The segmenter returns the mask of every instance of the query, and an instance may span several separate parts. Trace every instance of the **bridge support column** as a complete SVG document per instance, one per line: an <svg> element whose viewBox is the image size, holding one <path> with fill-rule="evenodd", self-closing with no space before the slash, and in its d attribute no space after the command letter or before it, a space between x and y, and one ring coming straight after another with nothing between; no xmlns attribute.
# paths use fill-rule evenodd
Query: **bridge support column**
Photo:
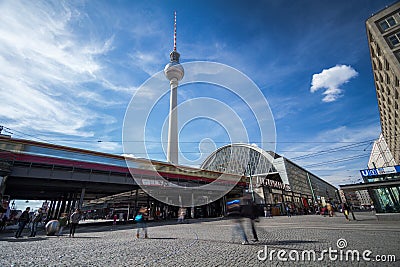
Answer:
<svg viewBox="0 0 400 267"><path fill-rule="evenodd" d="M61 200L61 204L60 209L58 213L56 218L58 219L64 211L66 206L66 202L65 195L64 195Z"/></svg>
<svg viewBox="0 0 400 267"><path fill-rule="evenodd" d="M191 197L191 203L192 201L191 210L191 218L194 218L195 217L195 213L194 200L194 196L192 192Z"/></svg>
<svg viewBox="0 0 400 267"><path fill-rule="evenodd" d="M67 204L66 208L64 212L69 214L71 210L71 207L73 199L73 193L69 193L68 196Z"/></svg>
<svg viewBox="0 0 400 267"><path fill-rule="evenodd" d="M6 181L8 177L7 175L3 176L0 176L0 194L3 195L4 195L4 194L6 187Z"/></svg>
<svg viewBox="0 0 400 267"><path fill-rule="evenodd" d="M222 211L222 215L225 216L227 215L226 204L226 200L227 200L226 196L223 196L221 205Z"/></svg>
<svg viewBox="0 0 400 267"><path fill-rule="evenodd" d="M56 220L58 219L59 209L60 211L61 200L58 200L57 203L56 207L53 213L52 219Z"/></svg>
<svg viewBox="0 0 400 267"><path fill-rule="evenodd" d="M52 201L51 199L49 209L47 212L47 216L46 220L49 221L50 221L54 210L54 207L56 203L53 199Z"/></svg>
<svg viewBox="0 0 400 267"><path fill-rule="evenodd" d="M81 192L80 199L78 204L78 208L81 209L83 204L85 192L85 187L83 187Z"/></svg>

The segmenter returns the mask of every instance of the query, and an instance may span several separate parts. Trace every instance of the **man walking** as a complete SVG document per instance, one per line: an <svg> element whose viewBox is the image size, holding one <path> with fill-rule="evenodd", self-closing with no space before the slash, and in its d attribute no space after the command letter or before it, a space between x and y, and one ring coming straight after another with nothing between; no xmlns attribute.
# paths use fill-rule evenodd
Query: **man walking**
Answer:
<svg viewBox="0 0 400 267"><path fill-rule="evenodd" d="M30 207L27 207L26 209L21 215L18 220L18 229L15 235L15 238L17 238L21 237L22 232L26 225L29 221L29 215Z"/></svg>
<svg viewBox="0 0 400 267"><path fill-rule="evenodd" d="M77 208L74 213L70 216L70 230L69 237L74 237L75 231L78 224L81 218L81 216L80 209Z"/></svg>
<svg viewBox="0 0 400 267"><path fill-rule="evenodd" d="M29 237L35 237L37 230L37 228L40 221L41 223L42 217L42 210L40 207L37 212L35 214L32 220L31 231L31 233Z"/></svg>

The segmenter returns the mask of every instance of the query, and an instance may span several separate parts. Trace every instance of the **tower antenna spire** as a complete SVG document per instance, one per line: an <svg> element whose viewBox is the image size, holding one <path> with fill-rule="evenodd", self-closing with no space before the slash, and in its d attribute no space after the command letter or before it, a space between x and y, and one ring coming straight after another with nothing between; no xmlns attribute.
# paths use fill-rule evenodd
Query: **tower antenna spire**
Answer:
<svg viewBox="0 0 400 267"><path fill-rule="evenodd" d="M174 11L174 46L173 51L177 51L177 30L176 15L176 11Z"/></svg>

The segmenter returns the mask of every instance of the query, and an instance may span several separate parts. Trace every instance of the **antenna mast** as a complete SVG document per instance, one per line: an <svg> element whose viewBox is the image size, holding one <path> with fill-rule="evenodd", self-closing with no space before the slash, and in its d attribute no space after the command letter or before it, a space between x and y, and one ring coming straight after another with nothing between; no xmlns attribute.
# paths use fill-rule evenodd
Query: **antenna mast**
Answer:
<svg viewBox="0 0 400 267"><path fill-rule="evenodd" d="M174 46L173 51L177 51L177 30L176 15L176 11L174 11Z"/></svg>

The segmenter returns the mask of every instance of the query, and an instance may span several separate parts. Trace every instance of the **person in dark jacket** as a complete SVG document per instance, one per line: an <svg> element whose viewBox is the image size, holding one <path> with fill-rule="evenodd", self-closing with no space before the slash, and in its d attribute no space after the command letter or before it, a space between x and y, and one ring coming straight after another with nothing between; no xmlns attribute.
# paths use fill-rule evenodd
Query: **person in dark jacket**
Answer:
<svg viewBox="0 0 400 267"><path fill-rule="evenodd" d="M15 238L17 238L21 237L22 232L26 225L29 221L30 219L29 215L30 207L27 207L26 209L21 215L18 220L18 229L16 233L15 234Z"/></svg>
<svg viewBox="0 0 400 267"><path fill-rule="evenodd" d="M255 222L258 218L258 209L256 204L253 201L249 203L251 204L244 205L243 208L242 215L250 219L250 223L253 237L253 241L255 242L259 241L258 239L257 232L255 228Z"/></svg>
<svg viewBox="0 0 400 267"><path fill-rule="evenodd" d="M81 219L81 214L80 209L77 208L74 213L70 216L70 230L69 237L73 236L72 237L73 239L75 232L75 231L78 224Z"/></svg>
<svg viewBox="0 0 400 267"><path fill-rule="evenodd" d="M235 199L237 200L233 200L226 203L227 205L227 212L228 210L227 216L233 219L234 225L233 229L232 230L232 240L234 240L236 235L239 234L242 240L242 244L244 245L249 244L246 233L245 232L242 221L242 216L243 216L242 212L242 208L240 204L240 199Z"/></svg>
<svg viewBox="0 0 400 267"><path fill-rule="evenodd" d="M37 212L35 214L32 220L31 229L31 233L29 237L35 237L37 230L38 225L42 220L42 210L40 207Z"/></svg>

